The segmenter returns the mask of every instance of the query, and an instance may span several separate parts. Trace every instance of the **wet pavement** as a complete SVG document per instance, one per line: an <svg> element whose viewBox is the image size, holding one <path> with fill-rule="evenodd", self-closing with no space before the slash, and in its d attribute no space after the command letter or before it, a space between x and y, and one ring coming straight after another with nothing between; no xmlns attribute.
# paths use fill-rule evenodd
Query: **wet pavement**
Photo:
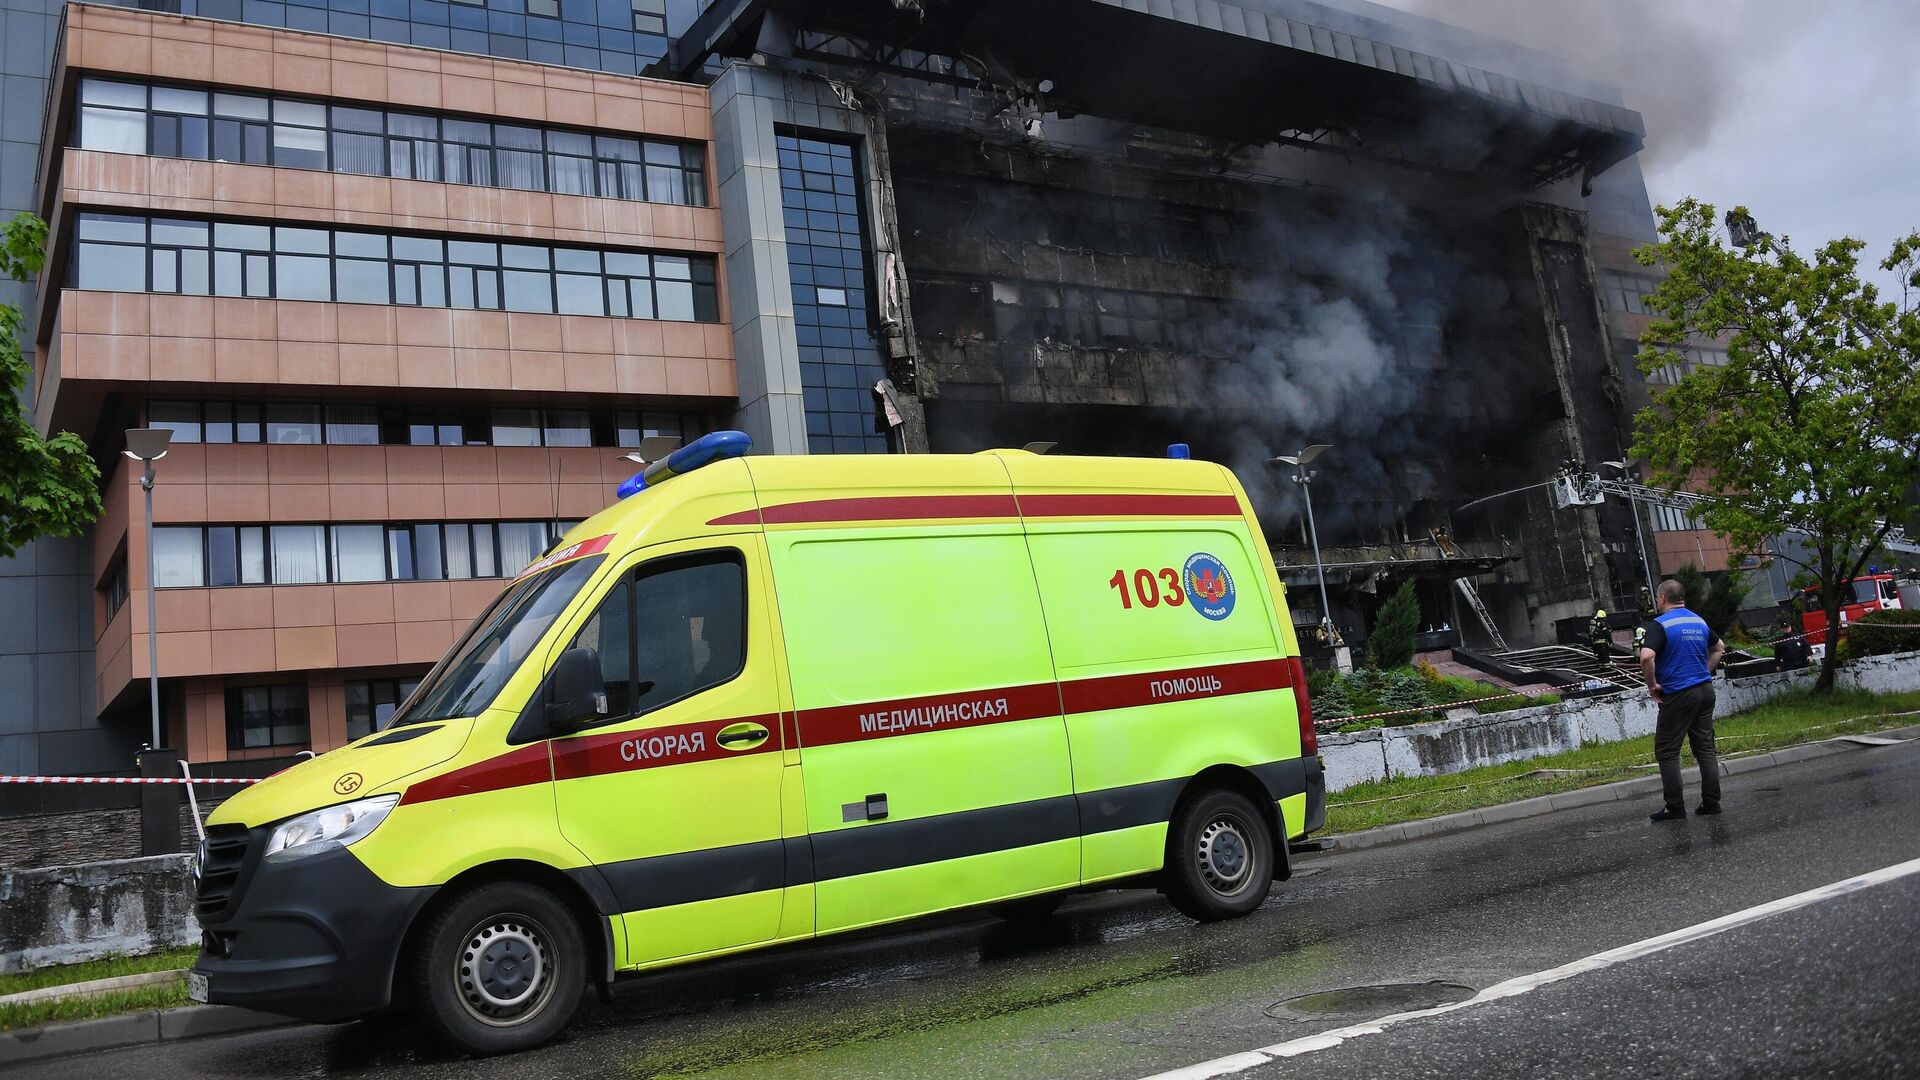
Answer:
<svg viewBox="0 0 1920 1080"><path fill-rule="evenodd" d="M34 1067L36 1078L336 1075L485 1078L651 1076L1139 1077L1417 1007L1460 999L1478 988L1920 856L1920 743L1851 752L1729 779L1725 816L1654 825L1644 818L1656 805L1608 804L1402 845L1298 859L1295 875L1251 918L1200 927L1146 890L1076 897L1053 920L1023 928L975 917L725 961L627 982L612 1006L590 1002L562 1041L529 1053L482 1061L452 1056L425 1043L404 1018L322 1028L303 1026L74 1058ZM1904 879L1502 1001L1428 1019L1242 1075L1879 1075L1920 1069L1920 1018L1910 1006L1920 988L1920 879Z"/></svg>

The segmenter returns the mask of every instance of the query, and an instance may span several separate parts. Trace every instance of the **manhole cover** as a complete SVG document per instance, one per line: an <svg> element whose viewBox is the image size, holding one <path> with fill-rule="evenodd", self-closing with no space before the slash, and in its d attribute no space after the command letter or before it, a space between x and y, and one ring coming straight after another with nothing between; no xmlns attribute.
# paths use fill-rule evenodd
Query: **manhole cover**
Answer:
<svg viewBox="0 0 1920 1080"><path fill-rule="evenodd" d="M1425 982L1394 983L1346 988L1305 995L1276 1003L1265 1010L1268 1016L1278 1019L1318 1019L1349 1016L1367 1018L1442 1005L1465 1000L1477 994L1476 988L1442 979Z"/></svg>

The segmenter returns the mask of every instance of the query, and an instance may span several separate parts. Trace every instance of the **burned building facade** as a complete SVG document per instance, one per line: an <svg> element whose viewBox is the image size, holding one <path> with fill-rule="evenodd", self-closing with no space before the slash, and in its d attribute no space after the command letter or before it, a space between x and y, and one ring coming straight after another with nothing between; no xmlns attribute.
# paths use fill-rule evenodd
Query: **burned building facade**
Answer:
<svg viewBox="0 0 1920 1080"><path fill-rule="evenodd" d="M1299 489L1269 458L1325 442L1313 488L1334 624L1358 639L1385 590L1416 580L1435 643L1488 640L1452 583L1474 582L1494 630L1516 642L1551 638L1556 622L1629 603L1639 584L1633 520L1624 508L1556 498L1555 473L1624 457L1627 418L1647 392L1630 361L1645 281L1627 254L1653 227L1637 164L1641 122L1613 90L1570 80L1549 59L1355 0L599 0L141 0L136 4L1 0L0 207L49 220L49 263L37 282L0 291L30 316L30 410L41 430L77 430L102 464L106 513L86 537L41 541L0 564L0 599L21 615L0 633L0 772L119 770L146 736L149 648L156 655L164 740L193 759L261 770L376 727L476 611L560 530L604 506L641 438L740 426L768 453L961 452L1046 441L1069 453L1160 455L1171 442L1236 468L1259 507L1303 628L1322 620ZM122 432L143 425L172 431L148 530Z"/></svg>
<svg viewBox="0 0 1920 1080"><path fill-rule="evenodd" d="M1251 489L1292 584L1314 580L1298 489L1268 459L1323 441L1315 490L1337 625L1362 636L1381 587L1416 578L1433 628L1462 626L1454 580L1473 581L1503 636L1550 640L1558 622L1636 603L1640 580L1631 510L1612 505L1557 507L1547 480L1566 465L1624 459L1630 411L1645 400L1630 341L1603 299L1603 272L1627 269L1631 244L1650 238L1651 214L1635 162L1641 123L1612 90L1571 81L1547 59L1367 4L1057 4L967 3L819 5L770 1L712 5L667 58L689 76L729 58L747 63L724 74L775 129L824 125L857 143L871 184L865 201L880 355L900 399L894 446L952 452L1048 440L1075 454L1154 454L1173 441L1234 467ZM822 394L803 378L813 450L835 450L819 415ZM805 237L812 203L794 204L790 187L783 225ZM1295 588L1295 619L1319 623L1317 592ZM794 279L794 309L805 319L808 283ZM826 389L850 401L875 380ZM1510 488L1516 493L1457 515L1456 509ZM803 373L816 353L797 343Z"/></svg>

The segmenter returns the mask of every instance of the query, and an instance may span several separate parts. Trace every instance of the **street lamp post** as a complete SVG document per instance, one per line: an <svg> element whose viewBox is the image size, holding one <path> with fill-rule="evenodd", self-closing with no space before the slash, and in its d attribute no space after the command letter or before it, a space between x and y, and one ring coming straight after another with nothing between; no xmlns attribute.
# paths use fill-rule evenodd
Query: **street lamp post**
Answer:
<svg viewBox="0 0 1920 1080"><path fill-rule="evenodd" d="M142 462L144 469L140 481L145 497L148 638L151 729L150 749L159 750L163 745L157 664L157 631L155 594L157 577L154 558L153 517L153 487L156 474L154 464L167 453L171 433L169 429L137 428L126 430L125 457Z"/></svg>
<svg viewBox="0 0 1920 1080"><path fill-rule="evenodd" d="M1295 470L1291 478L1302 490L1321 603L1322 630L1333 649L1336 670L1351 671L1350 652L1341 640L1331 618L1331 613L1311 501L1310 487L1314 474L1307 466L1330 446L1326 444L1313 444L1293 455L1276 456L1272 461L1290 466Z"/></svg>
<svg viewBox="0 0 1920 1080"><path fill-rule="evenodd" d="M1628 496L1635 529L1641 564L1650 602L1656 582L1653 576L1645 542L1643 529L1636 496L1629 492ZM1624 478L1632 479L1629 463L1622 461L1606 461L1601 464L1620 470Z"/></svg>

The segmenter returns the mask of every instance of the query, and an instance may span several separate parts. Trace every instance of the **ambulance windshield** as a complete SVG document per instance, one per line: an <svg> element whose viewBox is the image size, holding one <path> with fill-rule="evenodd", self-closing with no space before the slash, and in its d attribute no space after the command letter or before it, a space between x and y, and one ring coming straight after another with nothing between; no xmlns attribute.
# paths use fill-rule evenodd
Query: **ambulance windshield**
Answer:
<svg viewBox="0 0 1920 1080"><path fill-rule="evenodd" d="M389 727L475 715L486 708L536 644L597 569L604 557L598 555L561 564L511 584L469 627L464 635L424 680Z"/></svg>

